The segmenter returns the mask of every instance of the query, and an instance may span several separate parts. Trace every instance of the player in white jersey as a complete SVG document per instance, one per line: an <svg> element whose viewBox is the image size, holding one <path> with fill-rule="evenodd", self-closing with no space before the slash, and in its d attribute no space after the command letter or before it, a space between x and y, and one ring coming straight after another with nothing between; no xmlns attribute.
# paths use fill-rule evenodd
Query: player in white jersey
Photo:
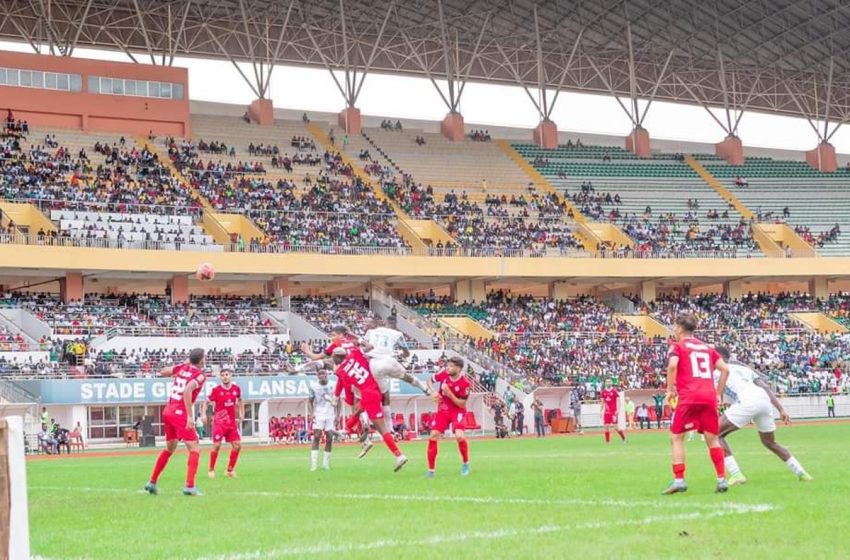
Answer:
<svg viewBox="0 0 850 560"><path fill-rule="evenodd" d="M743 484L747 479L742 473L734 457L725 437L752 422L756 424L762 444L780 458L797 477L801 481L809 481L813 479L787 449L776 442L775 435L774 406L785 424L790 426L790 417L776 397L769 385L763 381L758 372L743 364L730 360L730 350L719 345L716 350L729 365L729 374L723 396L732 403L720 419L719 435L720 443L724 450L727 478L730 485ZM715 371L715 382L720 373Z"/></svg>
<svg viewBox="0 0 850 560"><path fill-rule="evenodd" d="M334 386L329 381L329 373L325 368L317 371L317 379L310 382L309 387L309 402L308 406L309 412L313 417L313 435L311 455L311 471L315 471L317 467L320 441L323 433L325 437L325 443L323 459L323 470L330 470L330 461L337 414L339 405L335 403Z"/></svg>

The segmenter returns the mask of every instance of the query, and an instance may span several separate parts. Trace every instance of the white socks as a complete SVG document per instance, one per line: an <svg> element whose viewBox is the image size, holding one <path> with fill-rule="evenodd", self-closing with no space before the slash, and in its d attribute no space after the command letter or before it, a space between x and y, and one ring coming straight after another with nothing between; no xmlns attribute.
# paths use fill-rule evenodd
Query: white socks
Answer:
<svg viewBox="0 0 850 560"><path fill-rule="evenodd" d="M729 456L725 457L724 462L727 476L736 476L742 474L734 456Z"/></svg>
<svg viewBox="0 0 850 560"><path fill-rule="evenodd" d="M315 471L317 469L319 450L311 450L311 470ZM330 457L331 453L329 451L325 451L323 457L323 465L324 469L329 469L330 465Z"/></svg>
<svg viewBox="0 0 850 560"><path fill-rule="evenodd" d="M805 469L802 466L796 459L796 458L792 456L785 462L788 467L795 475L799 476L805 473Z"/></svg>

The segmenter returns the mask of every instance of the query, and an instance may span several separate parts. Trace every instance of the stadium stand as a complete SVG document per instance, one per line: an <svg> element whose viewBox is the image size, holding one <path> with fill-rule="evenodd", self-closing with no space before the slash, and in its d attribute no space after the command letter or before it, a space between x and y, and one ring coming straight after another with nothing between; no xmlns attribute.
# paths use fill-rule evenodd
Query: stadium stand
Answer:
<svg viewBox="0 0 850 560"><path fill-rule="evenodd" d="M698 160L756 214L759 221L788 223L808 242L816 248L819 255L850 255L850 230L847 226L847 217L850 213L850 195L847 191L847 171L843 169L836 173L823 173L801 162L777 160L764 157L747 158L743 166L733 166L712 156L699 155Z"/></svg>
<svg viewBox="0 0 850 560"><path fill-rule="evenodd" d="M683 163L681 154L657 154L647 158L639 158L632 153L619 148L604 146L564 145L554 150L546 150L530 144L513 144L514 148L542 173L590 219L615 223L636 243L629 253L633 256L672 256L683 257L714 256L751 257L763 256L753 238L751 224L722 199L689 167Z"/></svg>

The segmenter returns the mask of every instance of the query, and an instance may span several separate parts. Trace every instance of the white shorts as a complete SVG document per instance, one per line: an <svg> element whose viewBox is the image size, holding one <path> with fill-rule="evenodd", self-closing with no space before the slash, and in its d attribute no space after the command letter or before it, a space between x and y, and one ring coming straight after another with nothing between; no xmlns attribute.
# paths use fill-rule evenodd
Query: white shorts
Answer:
<svg viewBox="0 0 850 560"><path fill-rule="evenodd" d="M313 428L314 430L329 431L335 430L335 417L333 416L314 417Z"/></svg>
<svg viewBox="0 0 850 560"><path fill-rule="evenodd" d="M759 399L747 402L740 402L732 404L725 412L726 418L734 425L739 428L743 428L751 422L755 423L760 433L773 433L776 429L776 425L774 417L774 409L771 403L768 399Z"/></svg>
<svg viewBox="0 0 850 560"><path fill-rule="evenodd" d="M382 393L390 391L390 378L401 379L406 371L406 370L396 359L390 356L379 356L370 359L370 368L372 373L379 385Z"/></svg>

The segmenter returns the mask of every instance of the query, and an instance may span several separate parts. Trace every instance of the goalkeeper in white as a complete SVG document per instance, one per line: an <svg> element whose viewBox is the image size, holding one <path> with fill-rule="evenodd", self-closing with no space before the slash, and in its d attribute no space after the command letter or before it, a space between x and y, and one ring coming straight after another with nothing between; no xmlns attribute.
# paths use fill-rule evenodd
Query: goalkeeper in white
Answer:
<svg viewBox="0 0 850 560"><path fill-rule="evenodd" d="M732 403L720 419L720 443L724 450L727 478L730 485L742 484L747 481L736 461L725 437L752 422L756 424L762 444L782 460L800 481L812 481L811 477L788 449L778 444L775 439L776 425L774 419L774 407L779 412L779 416L786 425L790 425L790 417L767 384L755 370L741 363L730 360L730 350L719 345L716 350L728 364L730 371L724 393L725 398ZM714 372L716 381L719 372Z"/></svg>

